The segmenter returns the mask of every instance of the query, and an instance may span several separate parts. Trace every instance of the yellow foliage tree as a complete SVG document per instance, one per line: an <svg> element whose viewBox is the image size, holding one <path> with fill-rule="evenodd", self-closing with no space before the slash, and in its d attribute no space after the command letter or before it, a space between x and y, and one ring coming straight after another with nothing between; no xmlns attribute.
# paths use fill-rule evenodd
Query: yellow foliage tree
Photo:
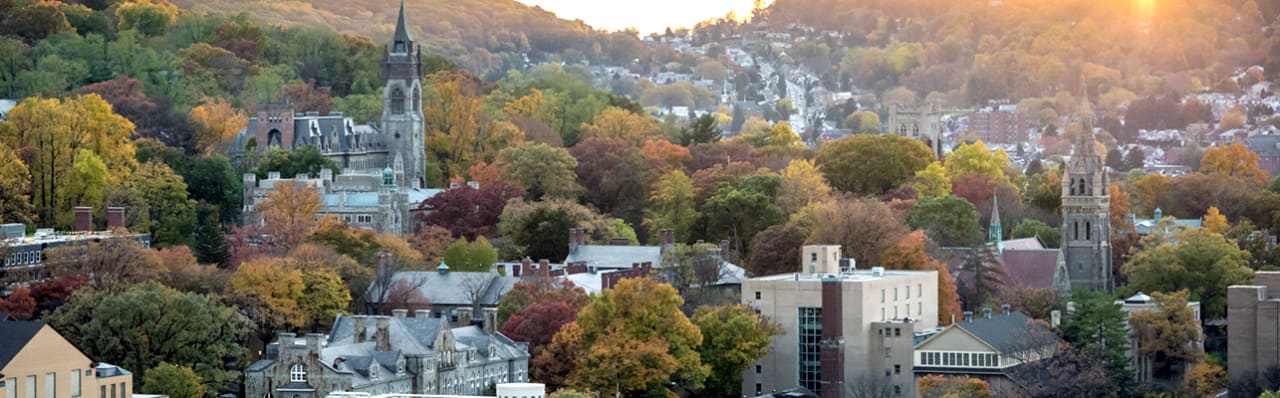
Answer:
<svg viewBox="0 0 1280 398"><path fill-rule="evenodd" d="M305 323L306 317L298 303L304 292L303 273L295 268L285 266L280 258L260 258L240 265L229 280L241 307L259 327L260 336L269 339L273 330L299 328Z"/></svg>
<svg viewBox="0 0 1280 398"><path fill-rule="evenodd" d="M265 224L271 231L277 242L285 248L290 249L300 243L315 230L318 223L316 216L323 207L323 203L318 192L310 187L297 183L279 183L274 186L275 190L267 194L267 198L257 203L256 209Z"/></svg>
<svg viewBox="0 0 1280 398"><path fill-rule="evenodd" d="M830 201L832 188L827 184L824 176L810 160L804 159L793 159L786 168L780 171L780 176L782 180L782 185L774 201L785 214L791 214L812 203Z"/></svg>
<svg viewBox="0 0 1280 398"><path fill-rule="evenodd" d="M243 113L235 109L225 100L219 97L208 98L200 105L192 109L189 115L195 126L195 144L197 150L207 154L224 152L227 144L236 137L238 133L247 127L248 119Z"/></svg>
<svg viewBox="0 0 1280 398"><path fill-rule="evenodd" d="M916 191L917 197L921 199L939 199L950 195L952 191L952 184L946 170L940 162L935 161L924 169L920 170L915 173L916 180L912 185L912 189Z"/></svg>
<svg viewBox="0 0 1280 398"><path fill-rule="evenodd" d="M1269 179L1268 173L1258 167L1259 155L1241 143L1235 143L1230 145L1210 148L1206 150L1202 159L1200 171L1206 173L1238 178L1255 186L1264 186Z"/></svg>
<svg viewBox="0 0 1280 398"><path fill-rule="evenodd" d="M1225 215L1222 214L1216 206L1210 206L1203 218L1202 227L1212 232L1220 234L1225 234L1230 227Z"/></svg>
<svg viewBox="0 0 1280 398"><path fill-rule="evenodd" d="M637 145L647 139L658 136L661 132L661 128L654 119L645 115L639 115L617 107L610 107L599 113L591 123L583 126L582 133L583 139L590 138L617 138Z"/></svg>
<svg viewBox="0 0 1280 398"><path fill-rule="evenodd" d="M1227 374L1223 368L1215 364L1208 362L1202 362L1192 367L1184 377L1183 384L1186 389L1193 392L1195 397L1213 397L1227 387Z"/></svg>
<svg viewBox="0 0 1280 398"><path fill-rule="evenodd" d="M971 144L963 144L954 151L946 155L945 162L946 173L948 177L952 178L975 173L985 175L998 182L1008 182L1010 178L1004 173L1010 162L1009 157L1003 148L999 148L993 151L981 141L977 141Z"/></svg>
<svg viewBox="0 0 1280 398"><path fill-rule="evenodd" d="M31 175L27 166L11 148L0 141L0 164L6 165L0 168L0 223L29 223L34 220L34 210L31 203L30 190Z"/></svg>

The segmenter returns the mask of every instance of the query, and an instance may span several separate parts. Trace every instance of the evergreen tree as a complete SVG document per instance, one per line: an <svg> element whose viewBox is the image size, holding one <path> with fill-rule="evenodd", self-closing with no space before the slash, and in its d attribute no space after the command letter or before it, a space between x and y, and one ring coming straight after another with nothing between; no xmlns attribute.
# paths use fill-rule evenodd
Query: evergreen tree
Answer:
<svg viewBox="0 0 1280 398"><path fill-rule="evenodd" d="M1128 396L1127 392L1132 391L1133 374L1125 354L1128 349L1128 324L1127 315L1109 294L1097 292L1081 291L1072 292L1076 308L1066 314L1061 328L1063 337L1075 347L1081 351L1094 353L1105 359L1107 371L1112 388L1123 396Z"/></svg>
<svg viewBox="0 0 1280 398"><path fill-rule="evenodd" d="M202 202L197 207L197 213L198 223L194 232L195 240L193 251L198 261L205 264L215 264L222 268L228 268L230 256L229 245L218 222L219 215L217 206Z"/></svg>
<svg viewBox="0 0 1280 398"><path fill-rule="evenodd" d="M733 132L739 132L744 124L746 119L744 113L740 107L734 107L731 123L730 130Z"/></svg>

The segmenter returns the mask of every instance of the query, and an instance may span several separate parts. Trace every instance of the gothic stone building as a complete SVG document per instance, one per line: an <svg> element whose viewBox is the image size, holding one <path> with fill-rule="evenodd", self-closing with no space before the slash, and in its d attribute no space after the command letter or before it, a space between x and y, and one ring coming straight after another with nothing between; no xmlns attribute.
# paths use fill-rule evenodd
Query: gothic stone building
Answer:
<svg viewBox="0 0 1280 398"><path fill-rule="evenodd" d="M1111 275L1110 216L1109 177L1099 154L1092 128L1088 126L1074 145L1074 154L1068 162L1068 168L1062 180L1062 247L1073 287L1081 287L1093 290L1109 290L1113 288Z"/></svg>
<svg viewBox="0 0 1280 398"><path fill-rule="evenodd" d="M476 395L495 384L527 381L528 357L527 346L494 332L492 323L486 323L484 327L470 326L452 328L446 318L431 317L429 311L420 311L410 318L406 310L394 310L394 316L339 316L330 335L308 334L301 341L292 333L280 333L276 342L267 345L266 356L245 370L246 398L322 398L333 392L359 392L373 394L443 394Z"/></svg>
<svg viewBox="0 0 1280 398"><path fill-rule="evenodd" d="M241 160L270 146L290 151L312 145L344 171L336 178L329 174L281 179L278 173L272 174L264 182L251 175L245 175L244 209L247 220L253 220L253 205L280 183L289 182L309 185L321 190L325 203L324 214L334 214L354 225L399 235L412 233L413 224L409 213L423 201L441 190L425 188L425 131L421 102L421 53L408 32L404 7L402 2L394 36L382 66L384 102L380 126L354 125L353 120L336 112L323 116L315 112L295 113L289 104L270 104L259 106L257 115L239 135L230 150L232 159Z"/></svg>

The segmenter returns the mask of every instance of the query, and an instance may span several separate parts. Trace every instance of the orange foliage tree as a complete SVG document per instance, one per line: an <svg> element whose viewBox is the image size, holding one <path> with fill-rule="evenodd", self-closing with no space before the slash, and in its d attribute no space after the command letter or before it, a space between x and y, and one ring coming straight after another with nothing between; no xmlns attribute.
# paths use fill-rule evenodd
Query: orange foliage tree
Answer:
<svg viewBox="0 0 1280 398"><path fill-rule="evenodd" d="M949 324L953 318L962 316L959 297L954 279L949 270L947 265L929 256L925 250L928 239L924 232L919 229L908 234L882 255L881 263L886 269L901 270L938 271L938 320L941 325Z"/></svg>

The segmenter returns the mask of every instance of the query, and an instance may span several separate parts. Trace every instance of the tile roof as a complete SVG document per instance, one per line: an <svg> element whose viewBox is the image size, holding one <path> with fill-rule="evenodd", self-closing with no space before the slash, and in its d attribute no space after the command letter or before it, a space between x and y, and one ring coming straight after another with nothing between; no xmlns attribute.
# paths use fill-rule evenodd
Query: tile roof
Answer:
<svg viewBox="0 0 1280 398"><path fill-rule="evenodd" d="M30 341L45 325L42 321L0 321L0 369L6 368L9 363Z"/></svg>

